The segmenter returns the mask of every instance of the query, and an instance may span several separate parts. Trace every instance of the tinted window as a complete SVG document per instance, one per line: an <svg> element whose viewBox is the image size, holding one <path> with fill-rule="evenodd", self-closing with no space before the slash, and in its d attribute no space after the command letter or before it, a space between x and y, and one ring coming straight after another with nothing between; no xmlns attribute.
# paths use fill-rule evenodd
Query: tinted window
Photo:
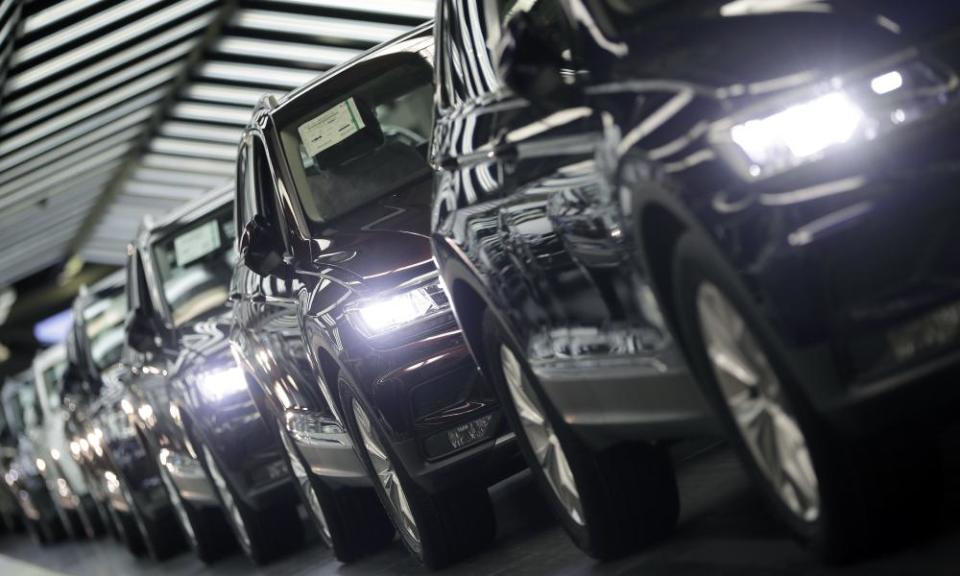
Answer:
<svg viewBox="0 0 960 576"><path fill-rule="evenodd" d="M153 250L161 286L161 292L166 301L176 325L192 320L224 304L228 293L228 285L236 258L235 242L236 232L230 209L223 209L203 220L175 232L155 243Z"/></svg>
<svg viewBox="0 0 960 576"><path fill-rule="evenodd" d="M362 69L369 72L351 71L364 78L349 90L337 90L334 98L322 99L320 104L282 124L280 129L297 188L296 192L309 219L316 223L329 222L373 200L385 196L414 181L428 177L430 172L426 157L432 124L432 69L418 57L403 55L392 60L393 65Z"/></svg>

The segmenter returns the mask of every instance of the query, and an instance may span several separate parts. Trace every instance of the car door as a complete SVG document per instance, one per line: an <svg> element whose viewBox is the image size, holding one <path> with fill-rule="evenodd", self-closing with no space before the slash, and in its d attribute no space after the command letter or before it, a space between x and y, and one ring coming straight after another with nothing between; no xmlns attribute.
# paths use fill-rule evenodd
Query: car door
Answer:
<svg viewBox="0 0 960 576"><path fill-rule="evenodd" d="M248 374L254 378L276 419L285 421L287 415L316 412L328 414L327 404L318 393L312 369L304 349L297 312L301 293L306 291L313 279L294 272L261 276L238 261L233 283L238 294L236 339L242 362ZM268 218L285 236L290 233L276 195L275 179L264 140L260 135L248 134L244 141L238 185L238 225L245 226L256 214Z"/></svg>

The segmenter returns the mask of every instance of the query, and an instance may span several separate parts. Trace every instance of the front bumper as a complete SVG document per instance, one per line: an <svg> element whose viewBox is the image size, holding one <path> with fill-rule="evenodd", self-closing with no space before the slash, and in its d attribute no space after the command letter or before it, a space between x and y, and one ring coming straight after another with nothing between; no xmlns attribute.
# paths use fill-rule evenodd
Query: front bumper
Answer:
<svg viewBox="0 0 960 576"><path fill-rule="evenodd" d="M161 465L165 466L171 479L184 500L205 505L218 505L216 493L212 484L203 469L201 463L188 454L168 450L161 453Z"/></svg>
<svg viewBox="0 0 960 576"><path fill-rule="evenodd" d="M598 447L626 439L650 440L688 437L716 433L716 424L696 383L685 367L676 350L672 349L655 357L628 356L624 357L613 356L533 362L532 369L548 399L563 418L584 440Z"/></svg>

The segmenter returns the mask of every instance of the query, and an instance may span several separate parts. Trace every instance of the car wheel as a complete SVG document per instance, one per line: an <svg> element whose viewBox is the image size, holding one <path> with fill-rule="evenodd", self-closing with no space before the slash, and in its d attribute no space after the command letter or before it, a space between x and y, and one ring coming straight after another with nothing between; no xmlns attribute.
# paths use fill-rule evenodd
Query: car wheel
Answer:
<svg viewBox="0 0 960 576"><path fill-rule="evenodd" d="M429 493L418 486L401 465L372 409L361 398L342 375L339 384L345 419L356 450L373 483L375 491L406 548L412 555L429 568L438 569L457 561L485 547L493 540L496 530L495 518L486 486L480 483L457 486L438 493Z"/></svg>
<svg viewBox="0 0 960 576"><path fill-rule="evenodd" d="M237 494L226 478L216 457L207 446L201 445L202 463L214 487L220 501L223 513L245 555L255 564L264 565L295 549L302 541L302 526L294 504L286 501L278 501L263 511L256 510L247 505Z"/></svg>
<svg viewBox="0 0 960 576"><path fill-rule="evenodd" d="M160 475L169 496L170 502L182 530L190 546L202 562L211 563L223 557L236 548L236 542L231 536L231 529L219 507L199 507L183 499L166 466L158 462Z"/></svg>
<svg viewBox="0 0 960 576"><path fill-rule="evenodd" d="M335 490L313 474L281 424L279 433L284 447L288 464L294 477L301 500L323 541L340 562L350 562L382 548L392 541L394 533L393 526L384 511L374 491L369 489L344 487Z"/></svg>
<svg viewBox="0 0 960 576"><path fill-rule="evenodd" d="M636 550L665 536L674 529L679 512L679 496L672 462L666 448L646 443L623 443L601 450L591 450L577 437L540 393L533 372L490 310L484 316L484 341L491 382L501 401L506 416L517 436L519 445L538 484L567 533L578 547L593 558L612 559Z"/></svg>
<svg viewBox="0 0 960 576"><path fill-rule="evenodd" d="M797 384L783 348L733 271L724 264L724 258L708 243L688 233L677 244L673 269L677 316L686 352L707 398L724 423L733 444L773 508L798 537L826 561L842 561L868 555L902 543L931 525L940 494L935 488L940 474L936 441L901 430L876 432L854 437L831 429L814 411Z"/></svg>
<svg viewBox="0 0 960 576"><path fill-rule="evenodd" d="M130 488L126 479L123 474L118 474L119 488L129 510L127 514L119 514L130 550L136 557L145 553L152 559L159 562L170 558L181 551L184 543L182 534L172 514L159 512L152 516L146 510Z"/></svg>

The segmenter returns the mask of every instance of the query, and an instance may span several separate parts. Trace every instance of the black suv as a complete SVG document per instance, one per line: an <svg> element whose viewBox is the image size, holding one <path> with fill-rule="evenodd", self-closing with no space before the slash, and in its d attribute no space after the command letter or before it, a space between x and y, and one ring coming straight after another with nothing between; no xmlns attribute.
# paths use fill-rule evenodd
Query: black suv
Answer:
<svg viewBox="0 0 960 576"><path fill-rule="evenodd" d="M232 186L201 198L139 233L128 274L131 313L126 326L130 345L140 353L131 362L138 377L131 387L132 413L145 444L160 468L160 477L167 489L182 526L202 559L211 560L229 548L224 538L232 531L246 555L258 565L294 548L302 539L304 529L296 511L297 499L277 431L261 419L255 399L251 395L243 372L234 361L227 338L232 324L228 287L236 257Z"/></svg>
<svg viewBox="0 0 960 576"><path fill-rule="evenodd" d="M590 311L577 286L596 292L611 309L643 311L661 343L674 333L704 393L774 510L799 537L827 559L878 551L936 520L940 463L934 431L956 413L960 367L960 270L956 155L960 6L953 2L835 1L806 2L569 0L536 3L486 2L484 30L497 55L464 49L453 3L444 2L444 40L455 71L476 70L478 53L498 74L451 77L448 121L438 124L439 164L449 167L437 193L436 252L468 339L480 308L486 304L521 351L557 353L556 327L571 335ZM522 371L563 411L542 377L552 366L526 357ZM529 317L530 302L551 303L539 321ZM547 342L528 337L530 325L551 329ZM614 334L615 323L596 317L602 336ZM569 355L593 348L567 338ZM493 364L497 349L473 340ZM677 394L664 388L652 402ZM611 406L604 415L615 419L622 411ZM525 282L509 282L518 268Z"/></svg>
<svg viewBox="0 0 960 576"><path fill-rule="evenodd" d="M366 531L387 538L361 487L372 485L411 554L432 568L447 564L488 543L496 529L487 487L519 462L493 395L478 372L454 320L437 276L428 238L432 170L426 160L430 133L433 86L431 25L426 25L331 71L279 102L268 98L261 103L242 139L237 189L240 264L232 281L238 300L233 339L247 370L259 386L286 444L308 506L340 558L354 556ZM364 509L365 519L349 513L353 509Z"/></svg>

